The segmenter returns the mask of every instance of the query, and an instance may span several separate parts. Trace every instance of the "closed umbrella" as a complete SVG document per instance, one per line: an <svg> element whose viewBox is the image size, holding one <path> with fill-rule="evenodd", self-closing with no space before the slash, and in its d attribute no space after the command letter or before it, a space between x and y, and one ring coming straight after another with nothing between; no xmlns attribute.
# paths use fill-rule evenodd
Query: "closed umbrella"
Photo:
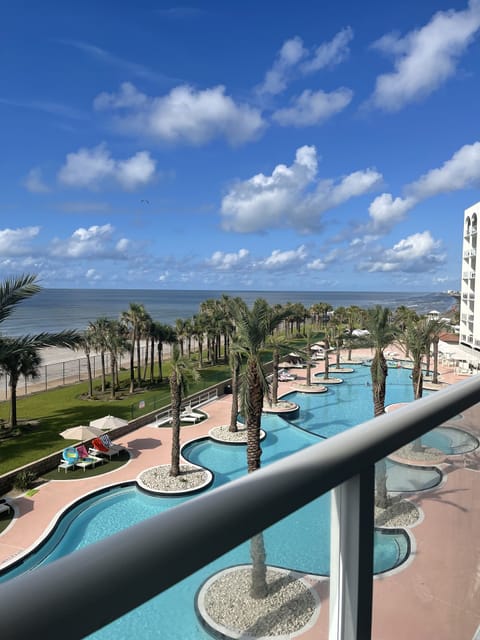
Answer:
<svg viewBox="0 0 480 640"><path fill-rule="evenodd" d="M84 441L90 440L104 434L104 430L94 426L88 425L79 425L81 426L72 427L61 432L60 434L63 438L71 440Z"/></svg>
<svg viewBox="0 0 480 640"><path fill-rule="evenodd" d="M108 415L103 417L90 421L90 426L97 427L103 430L107 430L124 426L128 425L128 421L124 419L112 415Z"/></svg>

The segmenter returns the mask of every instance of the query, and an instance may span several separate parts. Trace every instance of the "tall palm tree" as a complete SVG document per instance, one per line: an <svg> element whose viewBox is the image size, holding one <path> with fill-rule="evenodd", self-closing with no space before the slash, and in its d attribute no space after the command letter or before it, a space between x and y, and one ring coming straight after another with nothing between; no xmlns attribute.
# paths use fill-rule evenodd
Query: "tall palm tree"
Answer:
<svg viewBox="0 0 480 640"><path fill-rule="evenodd" d="M44 333L14 338L1 338L2 348L0 352L0 369L8 375L11 395L10 423L12 427L17 425L16 396L17 385L20 376L29 377L38 377L39 369L42 360L39 351L46 347L60 347L75 348L81 341L81 334L74 331L66 331L57 333Z"/></svg>
<svg viewBox="0 0 480 640"><path fill-rule="evenodd" d="M0 368L10 376L11 398L11 425L16 426L16 386L18 382L18 378L25 370L27 375L34 375L36 359L40 357L38 353L41 348L60 346L74 349L81 342L81 334L72 330L56 333L43 332L39 334L22 336L17 338L0 337ZM22 276L5 280L0 284L0 322L7 318L21 302L40 292L42 288L36 283L37 275L22 275Z"/></svg>
<svg viewBox="0 0 480 640"><path fill-rule="evenodd" d="M172 443L171 456L170 475L176 478L180 473L180 416L182 399L187 394L189 380L197 378L199 374L189 361L181 356L179 348L176 343L172 348L171 367L171 371L169 379L171 399L172 421Z"/></svg>
<svg viewBox="0 0 480 640"><path fill-rule="evenodd" d="M129 332L130 352L130 387L129 392L133 394L135 386L135 351L140 339L140 330L145 317L145 310L142 304L130 303L129 309L121 314L121 321Z"/></svg>
<svg viewBox="0 0 480 640"><path fill-rule="evenodd" d="M265 300L260 298L254 301L252 310L245 306L239 306L237 310L236 322L238 339L238 343L246 359L246 367L243 377L241 389L241 405L247 428L247 465L249 474L260 468L261 460L260 430L264 396L269 394L269 387L261 358L261 351L272 332L281 322L285 316L285 312L277 312L272 309ZM262 533L251 538L250 549L252 564L252 578L250 594L253 598L264 598L268 593L268 586L266 580L265 547Z"/></svg>
<svg viewBox="0 0 480 640"><path fill-rule="evenodd" d="M87 365L88 387L87 397L92 399L93 395L93 379L91 361L91 353L93 345L92 334L88 329L82 333L81 341L79 347L83 349L86 359Z"/></svg>
<svg viewBox="0 0 480 640"><path fill-rule="evenodd" d="M385 413L386 380L388 373L387 363L384 354L384 349L396 339L396 332L394 326L389 322L390 312L388 308L377 305L367 311L366 326L370 334L370 339L375 350L371 365L371 375L374 411L374 416L376 417ZM380 460L376 466L376 504L384 509L388 504L388 497L386 485L386 460Z"/></svg>

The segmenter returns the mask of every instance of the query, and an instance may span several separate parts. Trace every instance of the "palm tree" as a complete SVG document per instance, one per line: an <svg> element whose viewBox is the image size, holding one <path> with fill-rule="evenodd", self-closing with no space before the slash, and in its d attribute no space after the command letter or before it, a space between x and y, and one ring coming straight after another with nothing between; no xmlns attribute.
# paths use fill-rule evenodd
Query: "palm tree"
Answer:
<svg viewBox="0 0 480 640"><path fill-rule="evenodd" d="M143 305L135 303L130 303L129 309L121 314L121 321L127 329L129 333L130 347L130 386L129 393L133 393L135 386L135 350L140 339L140 333L142 324L144 321L146 313ZM140 366L138 354L137 351L137 357L138 365Z"/></svg>
<svg viewBox="0 0 480 640"><path fill-rule="evenodd" d="M11 397L11 414L10 418L11 426L16 426L16 388L19 376L25 371L27 376L35 375L35 366L37 371L39 364L35 364L40 357L38 353L41 348L61 346L74 349L81 341L81 335L74 331L63 331L65 332L53 333L44 332L34 335L28 335L16 338L0 337L0 368L10 377ZM8 317L19 303L41 291L41 286L36 283L37 275L23 275L17 278L8 279L0 284L0 322Z"/></svg>
<svg viewBox="0 0 480 640"><path fill-rule="evenodd" d="M91 361L91 352L93 344L92 336L91 332L87 329L82 335L81 340L79 347L81 347L84 351L87 363L88 387L88 391L87 395L88 399L93 397L93 381Z"/></svg>
<svg viewBox="0 0 480 640"><path fill-rule="evenodd" d="M198 374L197 370L193 368L190 362L181 356L179 348L176 343L172 348L171 367L171 373L169 379L171 399L172 423L172 444L171 455L170 476L177 477L180 473L180 416L182 399L186 395L188 387L188 380L197 378Z"/></svg>
<svg viewBox="0 0 480 640"><path fill-rule="evenodd" d="M241 408L245 419L247 431L247 465L249 474L260 468L261 460L260 431L264 396L269 394L269 387L261 359L261 351L270 335L285 317L285 312L278 312L273 310L264 299L256 299L251 310L243 304L237 308L236 322L239 347L246 359L246 369L243 375L241 391ZM268 593L266 577L265 550L262 533L251 538L250 551L252 562L252 579L250 593L252 598L264 598Z"/></svg>
<svg viewBox="0 0 480 640"><path fill-rule="evenodd" d="M106 317L100 317L93 322L90 322L88 328L90 347L100 353L101 375L101 390L104 394L106 387L106 370L105 355L108 350L107 340L110 320Z"/></svg>
<svg viewBox="0 0 480 640"><path fill-rule="evenodd" d="M242 350L240 345L236 341L234 337L230 342L229 355L229 361L232 377L231 390L232 388L232 399L229 432L237 432L238 428L237 423L238 419L239 401L239 387L242 359Z"/></svg>
<svg viewBox="0 0 480 640"><path fill-rule="evenodd" d="M386 380L388 373L387 363L384 354L384 349L396 338L396 331L389 321L390 313L389 309L376 304L374 308L368 310L366 318L366 326L370 334L370 338L375 351L371 366L371 375L374 410L374 416L376 417L385 413ZM388 505L388 497L386 485L386 464L385 460L380 460L376 466L376 502L379 507L384 508Z"/></svg>
<svg viewBox="0 0 480 640"><path fill-rule="evenodd" d="M16 398L16 392L18 381L20 376L38 377L38 372L41 362L40 349L47 347L60 347L75 348L81 341L81 334L74 331L66 331L57 333L42 333L33 336L29 335L17 338L1 338L2 348L0 355L0 369L9 376L9 383L11 390L11 400L10 423L13 428L17 423Z"/></svg>

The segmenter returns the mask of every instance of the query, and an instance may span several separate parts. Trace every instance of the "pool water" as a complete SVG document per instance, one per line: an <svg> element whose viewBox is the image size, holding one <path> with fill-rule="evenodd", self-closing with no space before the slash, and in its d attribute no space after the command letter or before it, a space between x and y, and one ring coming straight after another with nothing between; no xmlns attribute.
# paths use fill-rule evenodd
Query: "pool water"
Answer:
<svg viewBox="0 0 480 640"><path fill-rule="evenodd" d="M264 414L261 425L267 434L262 444L262 462L264 466L289 454L307 447L372 417L372 391L366 384L370 379L370 368L359 366L351 373L341 375L345 380L344 384L330 385L324 394L291 393L287 397L300 405L299 417L289 422L273 414ZM100 496L92 497L75 506L61 520L53 535L21 564L1 577L3 581L105 538L125 528L186 501L189 497L169 498L148 495L133 486L108 490ZM249 545L245 543L137 609L92 635L96 638L107 640L120 637L156 638L161 627L161 637L189 640L211 637L199 625L193 607L195 594L203 582L224 567L250 562ZM328 493L266 530L264 536L268 564L320 575L329 575L329 497ZM246 473L246 447L216 443L205 437L184 447L183 455L192 462L208 468L214 473L214 488ZM408 537L402 532L385 533L378 529L375 534L374 571L379 574L404 562L409 550ZM414 469L388 462L387 485L390 491L426 489L439 483L438 471L430 469ZM386 404L410 401L413 395L409 371L404 369L389 369ZM451 428L447 434L440 432L434 438L439 446L459 446L464 442L458 439L459 430Z"/></svg>

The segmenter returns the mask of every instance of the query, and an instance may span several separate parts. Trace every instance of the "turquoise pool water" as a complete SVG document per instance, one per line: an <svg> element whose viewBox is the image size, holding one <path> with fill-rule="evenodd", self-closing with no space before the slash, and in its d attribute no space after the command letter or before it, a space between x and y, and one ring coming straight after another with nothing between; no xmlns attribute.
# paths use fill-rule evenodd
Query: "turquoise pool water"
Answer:
<svg viewBox="0 0 480 640"><path fill-rule="evenodd" d="M299 417L290 423L274 415L264 415L261 424L268 435L262 444L263 454L262 463L266 465L352 426L372 416L371 390L366 383L369 379L369 368L356 366L354 373L340 374L346 381L341 385L330 385L326 394L289 394L289 398L300 404ZM62 520L50 539L18 567L0 578L5 580L93 543L140 521L181 503L190 498L166 498L146 495L133 486L110 490L100 496L91 498L75 506ZM249 545L244 544L141 607L97 632L92 637L107 640L120 637L157 638L152 630L162 628L162 637L190 640L211 637L198 625L193 606L195 593L204 581L217 571L227 566L249 562ZM267 530L265 536L268 564L292 568L309 573L327 575L329 568L329 495L313 502ZM211 470L214 474L214 488L247 472L245 447L214 443L207 438L186 446L183 452L188 459ZM400 564L408 553L408 539L403 533L387 534L377 531L375 535L374 570L379 573ZM388 472L389 490L411 490L433 486L439 481L438 475L429 470L414 470L391 463ZM412 387L408 370L390 369L387 388L387 403L407 401L412 399Z"/></svg>

